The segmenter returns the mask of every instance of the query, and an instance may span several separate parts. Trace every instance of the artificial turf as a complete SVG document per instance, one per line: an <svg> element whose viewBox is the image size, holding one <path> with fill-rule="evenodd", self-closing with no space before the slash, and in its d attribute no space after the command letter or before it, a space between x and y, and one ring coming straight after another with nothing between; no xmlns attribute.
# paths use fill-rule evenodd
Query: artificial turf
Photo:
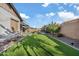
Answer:
<svg viewBox="0 0 79 59"><path fill-rule="evenodd" d="M34 35L24 37L24 39L23 40L19 42L14 44L14 45L4 52L0 54L0 55L5 56L79 56L79 51L72 48L56 40L54 39L56 38L51 38L45 35L39 34L32 34Z"/></svg>

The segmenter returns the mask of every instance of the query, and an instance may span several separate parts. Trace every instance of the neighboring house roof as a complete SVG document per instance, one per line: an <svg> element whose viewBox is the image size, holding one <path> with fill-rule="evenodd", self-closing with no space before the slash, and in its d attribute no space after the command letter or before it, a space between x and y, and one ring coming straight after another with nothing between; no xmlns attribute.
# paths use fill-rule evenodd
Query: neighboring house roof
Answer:
<svg viewBox="0 0 79 59"><path fill-rule="evenodd" d="M68 21L65 22L60 25L71 23L78 22L79 22L79 18L78 18Z"/></svg>
<svg viewBox="0 0 79 59"><path fill-rule="evenodd" d="M18 12L12 3L7 3L7 5L13 9L13 10L17 15L21 22L22 21L23 21Z"/></svg>
<svg viewBox="0 0 79 59"><path fill-rule="evenodd" d="M22 26L25 28L30 28L30 26L22 22Z"/></svg>

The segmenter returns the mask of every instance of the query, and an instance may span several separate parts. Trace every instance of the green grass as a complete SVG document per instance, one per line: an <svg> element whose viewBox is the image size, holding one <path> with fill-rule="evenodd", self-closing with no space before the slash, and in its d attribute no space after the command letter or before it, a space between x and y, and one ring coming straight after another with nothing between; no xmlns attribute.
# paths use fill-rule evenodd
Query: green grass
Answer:
<svg viewBox="0 0 79 59"><path fill-rule="evenodd" d="M15 44L7 50L4 52L0 54L0 55L5 56L54 56L52 55L59 56L64 56L62 55L69 56L79 56L79 51L76 50L58 41L53 38L51 38L45 35L39 34L33 34L33 35L25 37L22 41Z"/></svg>

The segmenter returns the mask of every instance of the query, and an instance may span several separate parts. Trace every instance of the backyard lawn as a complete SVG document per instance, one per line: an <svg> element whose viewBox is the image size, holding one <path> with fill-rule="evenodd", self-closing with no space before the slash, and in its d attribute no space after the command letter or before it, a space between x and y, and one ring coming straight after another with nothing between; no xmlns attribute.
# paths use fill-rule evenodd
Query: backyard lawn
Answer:
<svg viewBox="0 0 79 59"><path fill-rule="evenodd" d="M14 44L14 45L4 52L0 54L0 55L7 56L61 56L59 55L64 56L62 55L69 56L76 56L74 55L79 56L79 51L76 50L58 41L53 38L49 38L48 36L40 34L33 34L33 35L25 37L22 41Z"/></svg>

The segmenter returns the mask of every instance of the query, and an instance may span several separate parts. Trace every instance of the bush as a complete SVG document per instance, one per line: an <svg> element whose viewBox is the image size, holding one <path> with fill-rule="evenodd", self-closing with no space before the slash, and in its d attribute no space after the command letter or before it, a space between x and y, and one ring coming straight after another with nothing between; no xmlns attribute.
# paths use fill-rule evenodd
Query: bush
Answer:
<svg viewBox="0 0 79 59"><path fill-rule="evenodd" d="M63 37L64 35L60 33L59 34L58 32L57 37Z"/></svg>

